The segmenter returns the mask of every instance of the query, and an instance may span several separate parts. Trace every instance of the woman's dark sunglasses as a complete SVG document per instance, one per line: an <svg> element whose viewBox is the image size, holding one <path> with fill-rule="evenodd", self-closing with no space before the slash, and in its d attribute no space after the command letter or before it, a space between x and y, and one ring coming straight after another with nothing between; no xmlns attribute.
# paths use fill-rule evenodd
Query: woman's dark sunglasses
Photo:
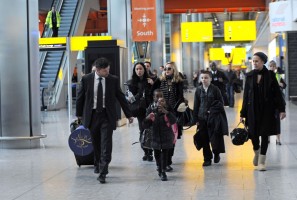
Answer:
<svg viewBox="0 0 297 200"><path fill-rule="evenodd" d="M169 71L173 68L169 67L168 68L164 68L164 71Z"/></svg>

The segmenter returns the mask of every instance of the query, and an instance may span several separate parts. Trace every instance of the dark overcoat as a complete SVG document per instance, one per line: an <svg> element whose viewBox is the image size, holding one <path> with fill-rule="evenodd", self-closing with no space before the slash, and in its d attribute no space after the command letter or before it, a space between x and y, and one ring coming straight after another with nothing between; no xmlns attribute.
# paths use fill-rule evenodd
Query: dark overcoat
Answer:
<svg viewBox="0 0 297 200"><path fill-rule="evenodd" d="M263 70L263 76L262 74L263 81L263 85L264 101L262 111L262 115L259 122L256 128L256 124L255 107L255 96L254 92L256 85L257 74L255 70L253 70L246 74L246 80L244 89L243 98L242 108L240 114L240 116L246 119L246 124L248 127L248 132L252 138L255 134L256 129L257 131L257 136L277 135L276 123L277 118L275 114L276 108L281 112L285 112L285 106L286 104L284 100L276 78L274 72L268 70L264 65Z"/></svg>

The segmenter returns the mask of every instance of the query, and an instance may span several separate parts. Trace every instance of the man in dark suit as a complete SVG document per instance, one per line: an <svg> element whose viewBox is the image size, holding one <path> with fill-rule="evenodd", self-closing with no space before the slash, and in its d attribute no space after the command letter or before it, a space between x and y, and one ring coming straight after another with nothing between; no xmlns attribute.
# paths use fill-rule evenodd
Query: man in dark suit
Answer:
<svg viewBox="0 0 297 200"><path fill-rule="evenodd" d="M220 90L223 97L224 103L225 106L229 106L229 102L227 96L226 89L226 85L228 82L228 80L224 73L224 72L221 71L217 69L217 63L215 62L211 62L210 65L212 75L212 79L211 83L218 87Z"/></svg>
<svg viewBox="0 0 297 200"><path fill-rule="evenodd" d="M121 89L118 77L109 74L110 65L108 60L105 58L98 58L93 65L96 66L95 72L83 76L81 82L81 87L78 93L76 109L76 114L78 118L82 118L83 125L87 128L89 128L92 136L92 141L94 149L95 161L95 173L100 173L98 179L101 183L105 183L106 176L108 173L108 166L111 160L112 148L112 136L113 132L116 128L116 123L117 119L116 114L116 99L119 102L126 116L129 120L129 124L133 122L133 118L124 94Z"/></svg>

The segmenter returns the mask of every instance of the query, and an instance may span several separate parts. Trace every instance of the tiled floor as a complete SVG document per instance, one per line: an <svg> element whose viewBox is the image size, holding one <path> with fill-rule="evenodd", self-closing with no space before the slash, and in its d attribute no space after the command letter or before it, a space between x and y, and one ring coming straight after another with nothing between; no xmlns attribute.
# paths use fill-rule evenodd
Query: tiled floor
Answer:
<svg viewBox="0 0 297 200"><path fill-rule="evenodd" d="M18 150L8 149L0 149L0 200L53 200L100 199L104 200L113 199L127 199L131 200L138 199L207 199L211 200L218 199L226 200L233 199L239 200L244 199L273 199L278 200L297 199L297 136L296 132L297 106L288 101L287 110L287 117L282 123L282 146L276 146L275 137L271 137L267 158L267 172L256 171L252 164L253 151L250 141L242 146L233 146L229 137L225 137L226 149L227 153L221 156L221 162L202 169L203 155L195 149L192 140L195 128L185 131L181 140L177 143L174 157L173 172L167 173L169 180L165 182L160 181L156 171L155 162L142 162L142 151L138 144L130 145L138 139L137 123L119 128L114 132L113 151L113 158L111 162L106 184L101 184L96 180L97 175L93 174L93 168L89 166L78 167L72 153L68 147L68 141L69 133L67 111L63 110L43 113L42 122L42 132L48 136L42 140L42 148ZM229 129L232 130L239 121L239 103L242 102L238 94L235 108L226 108L229 122ZM187 97L192 99L192 92Z"/></svg>

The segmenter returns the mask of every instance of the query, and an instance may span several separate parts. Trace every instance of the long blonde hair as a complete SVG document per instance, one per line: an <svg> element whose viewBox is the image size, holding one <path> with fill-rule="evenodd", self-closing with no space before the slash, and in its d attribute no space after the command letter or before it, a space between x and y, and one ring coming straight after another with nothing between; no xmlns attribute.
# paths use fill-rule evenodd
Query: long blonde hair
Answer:
<svg viewBox="0 0 297 200"><path fill-rule="evenodd" d="M164 67L165 70L166 66L170 65L171 69L172 67L173 73L173 77L172 82L179 82L183 81L181 76L180 75L179 71L177 69L175 62L167 62ZM163 71L159 78L160 78L161 81L166 80L166 73L167 72Z"/></svg>

